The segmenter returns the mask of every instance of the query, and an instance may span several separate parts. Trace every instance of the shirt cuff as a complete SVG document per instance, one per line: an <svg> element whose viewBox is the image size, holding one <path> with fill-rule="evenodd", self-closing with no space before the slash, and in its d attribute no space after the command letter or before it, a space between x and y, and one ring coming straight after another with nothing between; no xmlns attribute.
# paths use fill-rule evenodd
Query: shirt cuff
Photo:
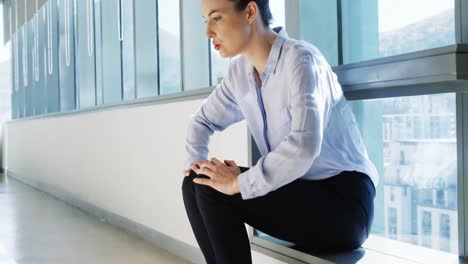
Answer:
<svg viewBox="0 0 468 264"><path fill-rule="evenodd" d="M255 197L254 192L254 188L255 180L252 174L251 173L251 169L248 170L240 174L237 179L240 192L243 200L245 200L250 199Z"/></svg>

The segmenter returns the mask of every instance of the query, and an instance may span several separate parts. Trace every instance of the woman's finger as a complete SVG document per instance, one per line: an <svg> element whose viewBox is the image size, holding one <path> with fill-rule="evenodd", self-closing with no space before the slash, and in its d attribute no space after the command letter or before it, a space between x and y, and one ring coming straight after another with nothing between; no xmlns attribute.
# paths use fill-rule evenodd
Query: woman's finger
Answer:
<svg viewBox="0 0 468 264"><path fill-rule="evenodd" d="M198 184L209 186L211 186L211 181L210 179L200 178L194 178L193 182L194 182Z"/></svg>
<svg viewBox="0 0 468 264"><path fill-rule="evenodd" d="M223 165L224 165L222 162L217 159L213 157L211 160L212 163L218 166Z"/></svg>
<svg viewBox="0 0 468 264"><path fill-rule="evenodd" d="M203 174L211 178L212 178L214 174L213 171L206 167L203 167L199 169L195 172L198 174Z"/></svg>
<svg viewBox="0 0 468 264"><path fill-rule="evenodd" d="M216 170L216 165L213 163L209 162L205 162L200 168L207 168L211 170L212 171L216 171L217 169Z"/></svg>

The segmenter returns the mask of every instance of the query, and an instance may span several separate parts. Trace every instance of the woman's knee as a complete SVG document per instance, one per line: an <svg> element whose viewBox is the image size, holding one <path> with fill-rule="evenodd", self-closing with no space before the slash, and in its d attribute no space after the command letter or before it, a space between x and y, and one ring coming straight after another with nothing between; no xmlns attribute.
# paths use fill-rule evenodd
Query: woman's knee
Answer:
<svg viewBox="0 0 468 264"><path fill-rule="evenodd" d="M193 181L193 179L198 175L194 172L192 170L189 176L184 176L184 178L182 184L182 190L183 196L192 195L194 194L194 190L195 184Z"/></svg>

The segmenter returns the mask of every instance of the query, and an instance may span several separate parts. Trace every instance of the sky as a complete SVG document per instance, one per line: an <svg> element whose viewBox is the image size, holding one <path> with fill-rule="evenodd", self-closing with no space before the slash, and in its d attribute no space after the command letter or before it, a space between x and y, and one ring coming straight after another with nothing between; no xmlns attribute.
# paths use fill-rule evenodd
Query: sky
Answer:
<svg viewBox="0 0 468 264"><path fill-rule="evenodd" d="M448 9L453 9L455 0L379 0L379 31L382 32L391 31L400 28L444 11Z"/></svg>

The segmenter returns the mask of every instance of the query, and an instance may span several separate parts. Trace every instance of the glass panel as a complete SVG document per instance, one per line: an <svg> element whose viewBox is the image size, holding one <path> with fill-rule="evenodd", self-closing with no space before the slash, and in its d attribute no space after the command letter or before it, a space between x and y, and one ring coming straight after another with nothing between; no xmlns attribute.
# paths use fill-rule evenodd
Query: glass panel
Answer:
<svg viewBox="0 0 468 264"><path fill-rule="evenodd" d="M212 81L211 85L215 85L219 83L223 78L229 66L230 60L233 58L223 58L220 56L218 51L216 51L211 43L209 43L210 47L211 59L211 75ZM275 28L273 27L284 25L285 23L285 11L284 0L270 0L270 8L272 15L274 19L273 24L269 27Z"/></svg>
<svg viewBox="0 0 468 264"><path fill-rule="evenodd" d="M105 104L122 101L122 77L121 40L127 38L123 34L122 29L121 10L121 0L107 0L105 1L101 1L101 30L102 40L101 44L102 64L103 100Z"/></svg>
<svg viewBox="0 0 468 264"><path fill-rule="evenodd" d="M34 29L34 57L34 64L33 66L34 70L34 74L35 90L34 95L35 115L45 114L45 81L46 73L45 62L46 56L45 52L46 44L45 39L46 41L46 8L42 7L38 12L33 19Z"/></svg>
<svg viewBox="0 0 468 264"><path fill-rule="evenodd" d="M205 25L201 16L201 1L183 0L182 7L183 38L181 39L186 40L182 42L183 48L183 90L189 90L207 87L210 85L209 80L209 50L208 46L209 44L205 36Z"/></svg>
<svg viewBox="0 0 468 264"><path fill-rule="evenodd" d="M453 44L455 43L454 8L454 0L415 0L411 1L401 0L342 0L343 52L344 64L399 54L434 48Z"/></svg>
<svg viewBox="0 0 468 264"><path fill-rule="evenodd" d="M123 94L124 100L135 99L136 95L135 70L135 49L134 26L134 1L124 0L122 3L122 28L125 38L122 42L122 56L123 64L122 62L123 72Z"/></svg>
<svg viewBox="0 0 468 264"><path fill-rule="evenodd" d="M23 64L25 63L23 44L23 38L24 34L23 33L24 25L19 28L18 29L16 34L17 40L17 56L16 54L18 64L17 67L18 70L17 89L18 117L19 118L23 118L25 115L25 109L24 102L25 104L24 93L25 95L24 90L25 90L24 85L24 68Z"/></svg>
<svg viewBox="0 0 468 264"><path fill-rule="evenodd" d="M160 78L160 94L167 94L181 91L181 79L180 44L180 28L179 1L170 1L158 0L159 40Z"/></svg>
<svg viewBox="0 0 468 264"><path fill-rule="evenodd" d="M323 54L331 66L335 66L338 65L338 31L337 1L309 0L299 0L300 26L300 38L316 46Z"/></svg>
<svg viewBox="0 0 468 264"><path fill-rule="evenodd" d="M12 84L11 105L11 119L18 119L18 99L17 92L18 88L17 75L18 74L17 69L17 65L18 63L16 55L16 47L17 39L16 34L12 35L11 36L11 40L12 46L11 44L12 72Z"/></svg>
<svg viewBox="0 0 468 264"><path fill-rule="evenodd" d="M95 14L94 22L95 24L95 52L96 82L96 104L99 105L103 104L103 85L102 62L102 43L101 10L101 0L94 0Z"/></svg>
<svg viewBox="0 0 468 264"><path fill-rule="evenodd" d="M78 98L78 108L84 108L96 105L95 74L95 57L94 34L94 0L75 0L77 25L76 32L76 79Z"/></svg>
<svg viewBox="0 0 468 264"><path fill-rule="evenodd" d="M59 41L59 81L60 109L61 111L72 110L76 109L75 82L75 61L74 20L74 9L73 0L58 0Z"/></svg>
<svg viewBox="0 0 468 264"><path fill-rule="evenodd" d="M158 95L158 57L157 53L158 49L157 32L157 16L156 1L134 1L135 10L135 14L139 14L135 18L135 61L136 75L137 97L141 98Z"/></svg>
<svg viewBox="0 0 468 264"><path fill-rule="evenodd" d="M11 7L9 2L3 1L0 5L0 64L2 68L0 72L0 138L3 130L1 128L4 121L11 120L12 112L14 90L13 81L13 63L11 45L11 41L4 40L4 37L9 38L12 26ZM2 155L0 152L0 160Z"/></svg>
<svg viewBox="0 0 468 264"><path fill-rule="evenodd" d="M270 9L272 13L273 17L273 23L269 27L274 28L280 26L285 27L285 0L271 0L269 1L270 5Z"/></svg>
<svg viewBox="0 0 468 264"><path fill-rule="evenodd" d="M376 166L381 177L375 202L375 214L372 235L430 248L455 254L458 254L457 193L457 152L455 94L437 94L350 102L363 135L363 139L366 144L369 156ZM374 245L365 245L371 249Z"/></svg>
<svg viewBox="0 0 468 264"><path fill-rule="evenodd" d="M46 4L47 12L47 46L47 60L46 73L47 71L46 86L46 109L47 113L59 112L59 56L58 29L57 18L58 20L57 0L48 0L48 3Z"/></svg>
<svg viewBox="0 0 468 264"><path fill-rule="evenodd" d="M25 81L25 113L26 117L34 116L34 102L35 82L33 78L34 67L34 63L33 58L34 52L33 25L32 20L27 22L24 28L25 32L25 38L24 47L26 51L26 62L23 66Z"/></svg>

